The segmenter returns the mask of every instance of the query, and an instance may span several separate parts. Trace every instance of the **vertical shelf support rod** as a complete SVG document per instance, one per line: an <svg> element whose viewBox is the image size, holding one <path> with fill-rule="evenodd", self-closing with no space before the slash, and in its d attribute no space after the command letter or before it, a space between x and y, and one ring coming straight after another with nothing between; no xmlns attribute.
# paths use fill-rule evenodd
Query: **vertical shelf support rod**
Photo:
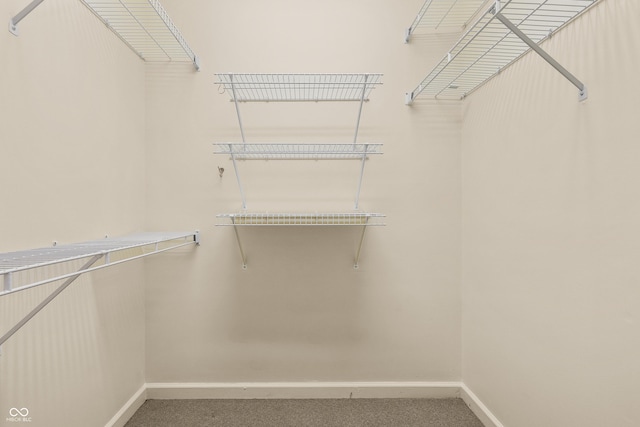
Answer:
<svg viewBox="0 0 640 427"><path fill-rule="evenodd" d="M39 5L45 0L34 0L20 12L12 18L10 19L9 26L9 31L16 36L18 36L17 24L23 19Z"/></svg>
<svg viewBox="0 0 640 427"><path fill-rule="evenodd" d="M30 312L19 322L5 334L0 339L0 346L21 328L65 289L80 276L83 272L91 267L94 263L104 256L102 255L95 255L81 267L76 274L70 277L51 294Z"/></svg>
<svg viewBox="0 0 640 427"><path fill-rule="evenodd" d="M497 0L493 11L496 18L508 28L513 33L559 72L575 86L579 89L579 102L584 100L588 97L586 86L572 74L547 53L536 43L527 36L515 25L506 17L500 13L500 4Z"/></svg>
<svg viewBox="0 0 640 427"><path fill-rule="evenodd" d="M364 77L363 87L360 102L356 125L354 140L353 144L355 145L357 140L359 127L361 116L364 101L367 87L368 74L365 74Z"/></svg>
<svg viewBox="0 0 640 427"><path fill-rule="evenodd" d="M355 210L358 210L359 206L359 200L361 189L364 171L366 159L367 157L367 150L369 146L368 144L364 144L364 149L362 157L361 167L358 185L356 194L355 203Z"/></svg>
<svg viewBox="0 0 640 427"><path fill-rule="evenodd" d="M358 246L356 253L354 265L354 269L358 269L359 267L359 260L362 246L366 229L368 224L369 218L370 217L367 217L363 226Z"/></svg>
<svg viewBox="0 0 640 427"><path fill-rule="evenodd" d="M235 104L235 108L237 113L242 140L243 143L246 143L244 132L243 125L240 112L236 95L236 92L233 78L233 74L229 74L232 92L234 104Z"/></svg>
<svg viewBox="0 0 640 427"><path fill-rule="evenodd" d="M247 267L246 257L242 246L237 227L235 223L235 219L236 218L232 217L233 228L235 233L236 238L240 252L242 261L242 269L246 271Z"/></svg>
<svg viewBox="0 0 640 427"><path fill-rule="evenodd" d="M241 195L242 205L242 209L246 209L246 200L242 185L240 178L236 160L235 155L232 144L229 144L229 149L231 156L232 161L234 168L234 170L239 188L240 193Z"/></svg>
<svg viewBox="0 0 640 427"><path fill-rule="evenodd" d="M13 273L9 272L4 275L4 292L8 292L11 291L12 287L12 274Z"/></svg>

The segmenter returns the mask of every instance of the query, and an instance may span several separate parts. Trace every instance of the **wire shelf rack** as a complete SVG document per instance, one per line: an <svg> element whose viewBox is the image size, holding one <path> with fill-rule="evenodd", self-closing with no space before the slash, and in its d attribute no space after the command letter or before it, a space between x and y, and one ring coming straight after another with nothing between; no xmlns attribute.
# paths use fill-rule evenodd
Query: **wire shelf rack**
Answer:
<svg viewBox="0 0 640 427"><path fill-rule="evenodd" d="M382 154L379 150L383 144L377 143L360 143L354 144L350 143L340 144L302 144L280 143L217 143L213 145L218 149L213 154L222 154L232 156L239 160L330 160L347 159L360 160L369 155L376 154Z"/></svg>
<svg viewBox="0 0 640 427"><path fill-rule="evenodd" d="M243 102L287 102L352 101L367 101L372 90L381 83L382 74L251 74L217 73L217 82L230 96L232 101Z"/></svg>
<svg viewBox="0 0 640 427"><path fill-rule="evenodd" d="M193 62L196 68L199 69L199 60L167 13L158 0L81 0L85 5L132 50L143 60L151 62L169 61L184 62Z"/></svg>
<svg viewBox="0 0 640 427"><path fill-rule="evenodd" d="M462 31L470 24L473 18L481 9L484 5L488 4L491 0L426 0L406 33L405 42L409 42L411 36L419 29L426 29L434 31L438 30L455 32Z"/></svg>
<svg viewBox="0 0 640 427"><path fill-rule="evenodd" d="M353 212L349 213L230 213L216 215L221 222L215 225L224 226L381 226L385 225L382 221L385 215L378 213L368 213Z"/></svg>
<svg viewBox="0 0 640 427"><path fill-rule="evenodd" d="M145 248L144 256L187 245L199 243L199 234L195 232L166 232L164 233L140 233L118 238L108 238L80 243L53 246L49 247L0 254L0 276L4 277L4 287L0 289L0 296L6 294L15 292L77 275L77 271L66 274L56 274L41 281L14 286L13 279L14 274L30 270L97 256L104 258L105 263L92 269L101 268L141 257L137 255L125 256L125 258L112 263L110 259L110 254L137 248ZM159 244L170 242L170 244L161 248Z"/></svg>
<svg viewBox="0 0 640 427"><path fill-rule="evenodd" d="M461 99L471 93L529 51L529 47L524 41L497 19L496 7L500 7L499 12L535 43L540 43L583 12L599 0L503 0L488 8L416 88L407 94L407 103L411 103L418 95L448 99Z"/></svg>

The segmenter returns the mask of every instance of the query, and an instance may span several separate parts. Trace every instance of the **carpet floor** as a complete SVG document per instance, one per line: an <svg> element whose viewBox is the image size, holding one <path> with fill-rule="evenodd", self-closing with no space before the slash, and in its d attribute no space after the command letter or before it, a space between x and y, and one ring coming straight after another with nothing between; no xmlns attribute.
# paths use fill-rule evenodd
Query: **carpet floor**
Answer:
<svg viewBox="0 0 640 427"><path fill-rule="evenodd" d="M127 423L125 427L274 427L425 427L483 427L482 424L461 399L267 399L231 399L217 400L147 400Z"/></svg>

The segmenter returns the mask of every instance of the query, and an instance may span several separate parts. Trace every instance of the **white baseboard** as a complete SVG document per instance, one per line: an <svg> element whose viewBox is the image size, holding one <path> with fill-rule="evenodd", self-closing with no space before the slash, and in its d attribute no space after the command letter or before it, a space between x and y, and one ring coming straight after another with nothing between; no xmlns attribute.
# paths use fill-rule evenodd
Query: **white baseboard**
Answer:
<svg viewBox="0 0 640 427"><path fill-rule="evenodd" d="M147 399L298 399L311 398L315 399L336 398L461 398L486 427L505 427L463 382L279 382L277 383L148 383L142 386L104 427L123 427L126 423Z"/></svg>
<svg viewBox="0 0 640 427"><path fill-rule="evenodd" d="M147 398L152 399L279 399L312 398L316 399L329 398L448 398L459 397L461 383L457 382L284 382L280 383L147 383Z"/></svg>
<svg viewBox="0 0 640 427"><path fill-rule="evenodd" d="M104 427L123 427L127 422L142 405L147 399L147 391L146 384L143 384L141 388L134 394L112 418Z"/></svg>
<svg viewBox="0 0 640 427"><path fill-rule="evenodd" d="M505 427L468 387L462 382L460 390L460 396L467 405L477 417L478 417L485 427Z"/></svg>

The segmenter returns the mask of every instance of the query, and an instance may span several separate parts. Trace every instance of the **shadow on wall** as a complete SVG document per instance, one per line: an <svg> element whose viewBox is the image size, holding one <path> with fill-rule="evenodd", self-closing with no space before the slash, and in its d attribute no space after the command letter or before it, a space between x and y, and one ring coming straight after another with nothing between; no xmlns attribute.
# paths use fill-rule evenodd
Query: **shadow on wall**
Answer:
<svg viewBox="0 0 640 427"><path fill-rule="evenodd" d="M237 342L280 342L300 344L316 344L343 342L357 342L363 335L360 310L363 288L367 280L366 267L361 267L366 260L361 259L359 271L354 269L354 259L361 232L360 227L288 227L270 228L255 227L240 230L243 245L247 253L248 268L245 272L239 267L232 269L229 302L233 306L229 312L229 340ZM362 251L366 251L366 236ZM239 262L240 255L234 253ZM229 229L229 238L233 233Z"/></svg>

